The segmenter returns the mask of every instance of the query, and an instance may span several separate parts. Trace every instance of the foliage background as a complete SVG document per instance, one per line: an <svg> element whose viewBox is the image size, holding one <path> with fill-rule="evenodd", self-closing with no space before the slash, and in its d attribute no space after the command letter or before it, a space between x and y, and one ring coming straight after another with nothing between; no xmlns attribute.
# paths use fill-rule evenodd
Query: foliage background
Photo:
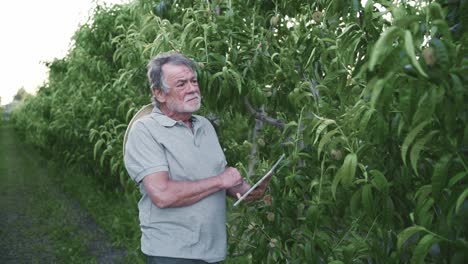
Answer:
<svg viewBox="0 0 468 264"><path fill-rule="evenodd" d="M125 171L122 159L122 142L127 123L140 107L150 101L150 93L145 76L147 61L160 52L171 50L181 51L198 62L203 101L202 111L215 125L229 162L236 165L252 181L263 175L283 152L287 158L270 184L269 194L264 201L230 209L228 224L230 261L262 263L462 263L468 259L467 225L465 220L468 215L468 178L467 155L468 150L467 67L467 28L468 1L360 1L324 0L315 1L231 0L193 1L159 0L136 0L124 5L97 6L89 22L81 26L74 35L73 46L66 57L49 63L49 81L12 116L16 126L26 139L48 154L93 176L100 186L123 196L137 204L139 193Z"/></svg>

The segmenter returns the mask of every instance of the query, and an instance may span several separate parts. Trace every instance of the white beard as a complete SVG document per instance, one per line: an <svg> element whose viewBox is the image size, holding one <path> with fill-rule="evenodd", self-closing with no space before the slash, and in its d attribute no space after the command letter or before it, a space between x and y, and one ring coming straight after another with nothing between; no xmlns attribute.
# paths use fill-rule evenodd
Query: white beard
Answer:
<svg viewBox="0 0 468 264"><path fill-rule="evenodd" d="M185 96L189 98L187 99L184 98L184 103L180 104L172 100L168 100L166 103L166 107L172 112L179 113L192 113L198 111L201 106L201 98L199 94L194 94L196 95ZM188 102L190 100L194 98L195 96L196 98L196 103L192 101Z"/></svg>

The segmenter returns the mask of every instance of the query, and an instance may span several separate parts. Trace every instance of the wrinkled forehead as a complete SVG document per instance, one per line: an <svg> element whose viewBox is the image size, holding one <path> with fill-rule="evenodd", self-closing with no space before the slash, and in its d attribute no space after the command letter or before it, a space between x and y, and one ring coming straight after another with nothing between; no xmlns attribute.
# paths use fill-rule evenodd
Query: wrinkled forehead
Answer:
<svg viewBox="0 0 468 264"><path fill-rule="evenodd" d="M197 73L193 69L188 66L184 64L166 64L162 67L164 78L166 81L173 80L186 79L190 79L197 76Z"/></svg>

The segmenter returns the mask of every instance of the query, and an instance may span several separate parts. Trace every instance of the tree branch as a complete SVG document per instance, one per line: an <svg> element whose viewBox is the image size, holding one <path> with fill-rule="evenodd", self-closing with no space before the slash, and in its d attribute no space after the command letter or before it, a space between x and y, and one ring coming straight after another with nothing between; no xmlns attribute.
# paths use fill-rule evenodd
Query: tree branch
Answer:
<svg viewBox="0 0 468 264"><path fill-rule="evenodd" d="M285 124L281 121L273 118L266 115L264 111L261 111L255 110L251 104L245 96L244 99L244 103L246 106L249 112L254 115L255 118L259 120L267 123L276 127L281 130L284 130L285 126Z"/></svg>
<svg viewBox="0 0 468 264"><path fill-rule="evenodd" d="M254 168L256 164L258 159L256 158L257 152L257 139L258 135L262 129L263 127L263 122L257 119L256 120L255 127L254 127L252 135L252 148L250 153L248 171L247 177L248 177L252 176L254 172Z"/></svg>

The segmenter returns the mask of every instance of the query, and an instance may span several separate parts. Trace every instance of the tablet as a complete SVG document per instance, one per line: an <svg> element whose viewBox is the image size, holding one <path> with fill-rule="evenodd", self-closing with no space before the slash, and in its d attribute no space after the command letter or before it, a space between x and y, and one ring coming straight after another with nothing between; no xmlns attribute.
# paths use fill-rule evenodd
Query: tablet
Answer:
<svg viewBox="0 0 468 264"><path fill-rule="evenodd" d="M278 160L268 172L258 181L245 193L234 203L234 206L236 206L243 200L259 185L268 177L272 174L276 168L285 156L285 154L282 154Z"/></svg>

